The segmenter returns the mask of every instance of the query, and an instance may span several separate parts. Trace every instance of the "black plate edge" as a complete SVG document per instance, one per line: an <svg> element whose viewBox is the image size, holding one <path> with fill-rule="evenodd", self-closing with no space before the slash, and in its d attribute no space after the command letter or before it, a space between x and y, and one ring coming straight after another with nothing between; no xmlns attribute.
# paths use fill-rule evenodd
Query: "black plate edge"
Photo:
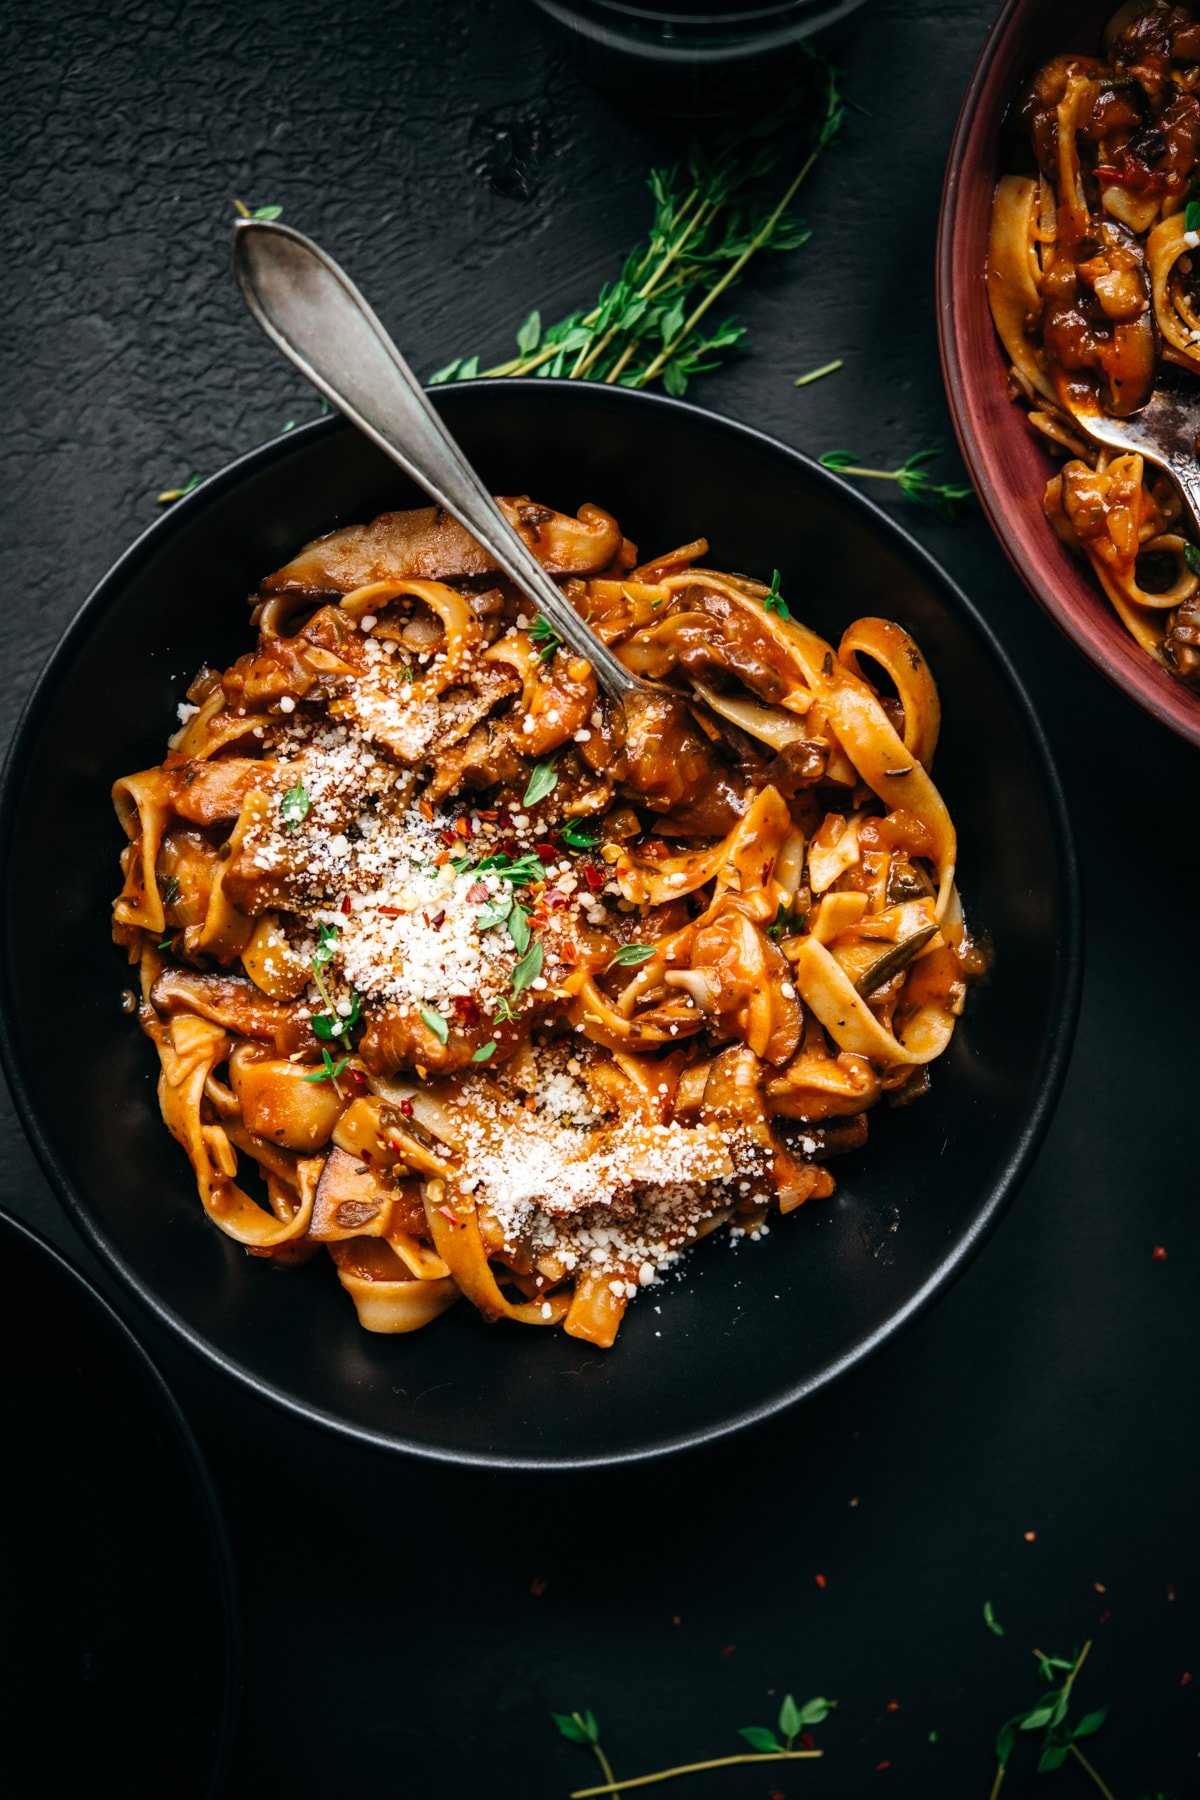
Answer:
<svg viewBox="0 0 1200 1800"><path fill-rule="evenodd" d="M226 1792L241 1707L242 1687L242 1636L240 1595L232 1549L219 1499L206 1462L186 1416L171 1387L127 1320L72 1260L38 1232L10 1212L0 1209L0 1236L7 1231L50 1260L104 1318L131 1351L159 1399L196 1482L214 1548L219 1580L224 1632L225 1664L220 1729L207 1800L217 1800Z"/></svg>

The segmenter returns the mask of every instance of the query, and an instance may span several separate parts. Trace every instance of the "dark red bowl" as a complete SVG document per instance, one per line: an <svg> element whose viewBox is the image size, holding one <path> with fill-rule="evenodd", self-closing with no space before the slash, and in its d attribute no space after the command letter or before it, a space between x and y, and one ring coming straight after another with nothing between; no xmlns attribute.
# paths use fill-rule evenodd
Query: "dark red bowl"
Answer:
<svg viewBox="0 0 1200 1800"><path fill-rule="evenodd" d="M1007 397L1007 361L994 331L984 282L991 206L996 180L1004 172L999 157L1001 129L1007 108L1024 80L1052 53L1069 50L1095 52L1112 0L1006 0L990 31L966 91L950 151L940 213L937 264L939 340L944 377L960 448L988 520L1020 575L1044 609L1097 668L1142 707L1191 743L1200 745L1200 698L1151 660L1126 630L1088 567L1073 556L1055 534L1043 512L1041 495L1056 462L1041 446L1022 409Z"/></svg>

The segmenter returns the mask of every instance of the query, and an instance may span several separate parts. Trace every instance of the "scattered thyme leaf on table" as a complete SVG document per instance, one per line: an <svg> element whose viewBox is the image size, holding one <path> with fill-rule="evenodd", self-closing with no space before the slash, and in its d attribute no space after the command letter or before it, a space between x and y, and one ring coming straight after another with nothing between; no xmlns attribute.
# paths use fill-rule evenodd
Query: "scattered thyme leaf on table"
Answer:
<svg viewBox="0 0 1200 1800"><path fill-rule="evenodd" d="M914 453L899 468L888 470L862 465L854 452L840 450L826 452L819 459L822 465L836 473L857 478L895 482L906 499L928 507L947 521L956 521L975 498L971 485L959 483L934 483L927 465L943 453L936 449Z"/></svg>
<svg viewBox="0 0 1200 1800"><path fill-rule="evenodd" d="M1034 1649L1040 1675L1048 1685L1028 1711L1012 1716L1000 1729L995 1740L996 1772L988 1800L998 1800L1008 1766L1023 1733L1043 1732L1036 1772L1045 1773L1059 1768L1071 1756L1104 1800L1114 1800L1110 1789L1076 1741L1091 1736L1101 1728L1107 1718L1108 1707L1096 1708L1071 1725L1068 1718L1072 1689L1092 1646L1089 1639L1072 1659L1053 1657ZM1058 1686L1052 1685L1059 1676L1063 1677Z"/></svg>
<svg viewBox="0 0 1200 1800"><path fill-rule="evenodd" d="M592 1712L550 1715L562 1737L592 1749L600 1763L605 1777L603 1784L571 1791L570 1800L600 1800L600 1796L611 1796L615 1800L628 1791L663 1783L680 1777L735 1766L821 1758L823 1752L809 1744L796 1749L796 1739L811 1726L822 1723L837 1703L819 1696L800 1706L790 1693L785 1696L778 1716L777 1731L759 1725L740 1728L739 1733L751 1749L734 1754L670 1767L618 1781L600 1744L598 1725Z"/></svg>
<svg viewBox="0 0 1200 1800"><path fill-rule="evenodd" d="M785 105L743 131L721 134L709 148L694 141L681 166L652 169L648 181L655 208L648 238L629 254L616 278L604 286L594 305L545 326L539 308L529 313L516 333L518 355L481 370L479 356L455 359L432 375L431 382L530 374L585 379L641 389L658 380L670 395L683 395L692 376L715 369L728 352L745 341L747 327L735 317L716 319L711 312L759 253L793 251L809 239L809 228L789 211L802 184L841 128L846 109L835 67L811 48L806 52L808 75ZM777 199L769 182L787 158L793 171Z"/></svg>

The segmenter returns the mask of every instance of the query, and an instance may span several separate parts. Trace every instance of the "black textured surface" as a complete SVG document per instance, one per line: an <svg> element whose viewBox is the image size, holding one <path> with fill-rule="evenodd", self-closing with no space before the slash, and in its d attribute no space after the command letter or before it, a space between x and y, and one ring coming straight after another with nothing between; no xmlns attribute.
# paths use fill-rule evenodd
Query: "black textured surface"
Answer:
<svg viewBox="0 0 1200 1800"><path fill-rule="evenodd" d="M1093 1752L1118 1796L1196 1789L1196 1549L1194 1049L1189 951L1195 881L1175 848L1194 802L1197 760L1108 690L1037 613L979 521L954 530L928 520L921 533L986 612L1026 675L1058 753L1079 835L1089 916L1088 975L1077 1055L1055 1125L1025 1189L977 1266L915 1331L824 1399L746 1439L675 1467L555 1482L441 1474L336 1447L253 1406L142 1327L193 1416L228 1510L246 1592L247 1690L234 1793L561 1795L593 1766L547 1726L547 1709L593 1705L620 1772L735 1748L732 1728L770 1715L769 1689L836 1695L823 1763L705 1778L680 1792L854 1799L877 1786L909 1795L987 1793L993 1727L1029 1698L1032 1643L1051 1649L1097 1634L1083 1693L1115 1709ZM0 580L6 726L80 598L153 513L153 495L316 409L246 320L225 269L229 197L277 202L346 260L419 367L505 346L529 305L553 312L590 296L643 224L643 169L671 132L587 93L508 3L209 6L89 8L71 0L52 10L5 9L2 144L8 320L3 342ZM955 107L992 6L875 0L845 55L849 89L866 108L805 195L812 244L741 295L756 347L694 395L814 450L845 446L889 460L951 437L935 357L931 264L938 190ZM6 1112L0 1200L84 1258ZM796 392L791 376L841 354L840 375ZM1005 1793L1087 1787L1072 1769ZM1001 1642L982 1627L985 1598L1008 1628Z"/></svg>

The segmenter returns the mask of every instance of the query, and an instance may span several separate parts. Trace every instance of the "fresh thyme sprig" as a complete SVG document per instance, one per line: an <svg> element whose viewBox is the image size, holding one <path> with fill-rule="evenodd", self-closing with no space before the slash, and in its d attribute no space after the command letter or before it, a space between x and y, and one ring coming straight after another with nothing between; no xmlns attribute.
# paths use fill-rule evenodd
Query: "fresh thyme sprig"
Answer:
<svg viewBox="0 0 1200 1800"><path fill-rule="evenodd" d="M742 132L723 134L709 151L694 142L681 168L653 169L648 180L655 207L648 238L627 257L617 278L604 286L595 304L546 327L537 309L526 317L516 335L518 355L482 370L479 356L456 359L430 377L433 382L537 373L642 388L659 379L668 393L682 396L692 376L710 370L745 339L747 327L735 317L712 322L712 310L760 252L789 252L806 242L811 232L789 209L819 157L838 135L846 112L836 68L811 48L807 53L810 78L785 105ZM764 184L797 143L792 174L778 200L764 197Z"/></svg>
<svg viewBox="0 0 1200 1800"><path fill-rule="evenodd" d="M750 1726L740 1729L739 1734L751 1747L748 1751L667 1768L636 1777L617 1780L600 1745L598 1724L593 1713L551 1714L560 1733L571 1741L592 1747L606 1775L603 1784L572 1791L570 1800L598 1800L598 1796L614 1796L616 1800L627 1790L656 1785L679 1777L734 1766L821 1758L822 1751L808 1744L796 1748L796 1739L811 1726L823 1722L836 1703L818 1696L800 1707L790 1693L782 1703L778 1719L778 1735L768 1727Z"/></svg>
<svg viewBox="0 0 1200 1800"><path fill-rule="evenodd" d="M819 459L822 465L834 472L859 478L896 482L905 498L928 507L944 519L954 521L975 497L971 485L958 483L934 483L926 465L943 453L939 449L914 453L899 468L887 470L861 465L854 452L838 450L825 453Z"/></svg>
<svg viewBox="0 0 1200 1800"><path fill-rule="evenodd" d="M1104 1800L1114 1800L1111 1791L1091 1762L1079 1748L1076 1740L1091 1736L1103 1726L1109 1709L1105 1706L1087 1714L1072 1726L1067 1717L1072 1689L1092 1646L1089 1639L1072 1659L1049 1656L1034 1649L1042 1679L1051 1684L1059 1674L1063 1676L1060 1685L1042 1693L1032 1708L1007 1720L998 1733L995 1744L997 1768L988 1800L998 1800L1010 1759L1022 1733L1043 1732L1037 1773L1049 1772L1060 1767L1069 1755L1075 1759Z"/></svg>

